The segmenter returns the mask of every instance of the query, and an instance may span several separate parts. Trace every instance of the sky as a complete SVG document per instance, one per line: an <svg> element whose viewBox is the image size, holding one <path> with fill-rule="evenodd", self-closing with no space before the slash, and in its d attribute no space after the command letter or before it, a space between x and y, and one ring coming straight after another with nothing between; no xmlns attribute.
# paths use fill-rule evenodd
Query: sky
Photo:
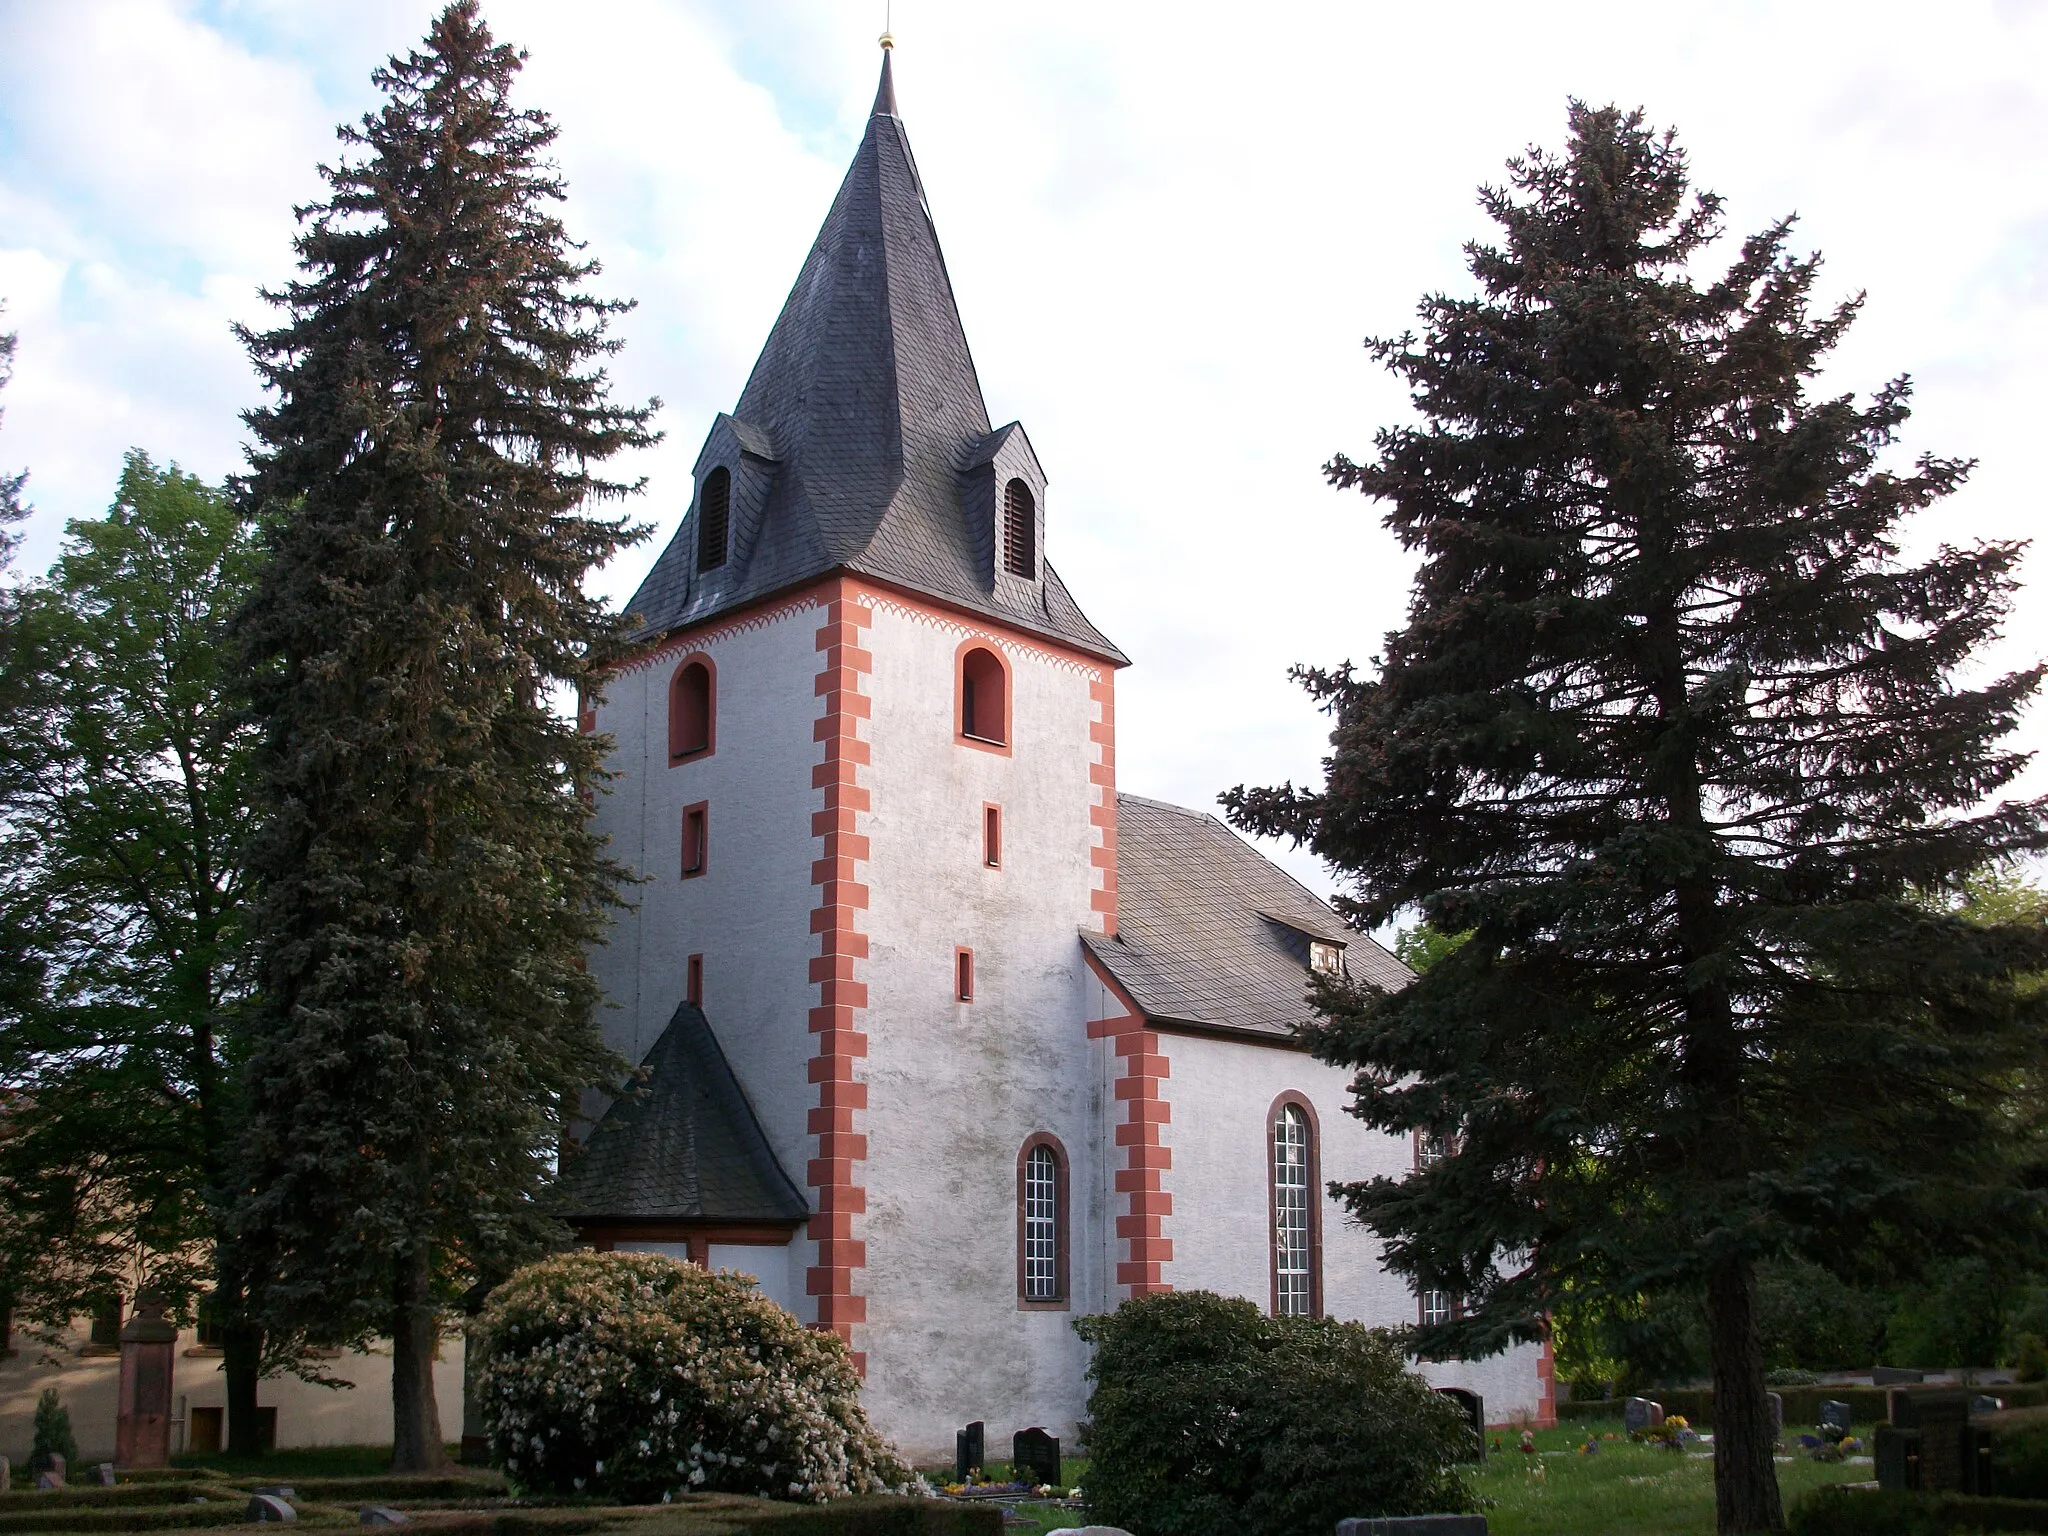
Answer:
<svg viewBox="0 0 2048 1536"><path fill-rule="evenodd" d="M1234 783L1316 782L1328 724L1287 676L1291 664L1368 663L1402 615L1412 566L1363 498L1329 489L1319 469L1337 451L1359 457L1410 408L1361 342L1408 328L1426 291L1472 292L1460 247L1489 233L1474 197L1527 144L1561 145L1568 98L1642 108L1688 147L1696 180L1726 197L1730 239L1796 213L1795 246L1825 253L1824 296L1868 295L1821 388L1863 395L1902 372L1918 391L1901 450L1977 458L1970 485L1915 526L1909 548L2033 534L2048 355L2048 2L2021 0L1425 4L1099 0L1089 6L893 0L896 86L994 421L1023 420L1048 472L1047 553L1092 619L1134 659L1118 684L1120 787L1201 808ZM0 0L0 327L19 333L15 378L1 398L0 473L27 467L35 512L18 566L46 568L69 520L103 512L129 447L214 479L243 465L242 412L262 397L231 325L266 320L261 290L291 277L294 206L318 199L336 128L377 104L371 70L425 33L432 0ZM597 291L635 300L612 371L621 399L661 398L665 442L633 461L652 538L600 574L599 588L623 602L681 518L704 433L734 401L857 145L874 91L885 0L484 0L493 30L529 51L518 99L556 118L570 229L604 265ZM2048 655L2038 553L1991 668ZM1332 881L1308 854L1277 850L1319 892ZM2024 721L2022 744L2048 746L2048 711ZM2020 786L2048 794L2048 763Z"/></svg>

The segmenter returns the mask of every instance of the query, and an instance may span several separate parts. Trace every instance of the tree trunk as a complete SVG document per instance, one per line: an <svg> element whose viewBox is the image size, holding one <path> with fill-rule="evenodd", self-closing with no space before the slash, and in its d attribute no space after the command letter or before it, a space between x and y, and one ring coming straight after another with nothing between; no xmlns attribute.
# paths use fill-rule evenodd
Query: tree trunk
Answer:
<svg viewBox="0 0 2048 1536"><path fill-rule="evenodd" d="M448 1466L432 1372L439 1328L438 1312L431 1301L427 1254L422 1250L401 1259L393 1290L392 1355L393 1431L393 1472L438 1472Z"/></svg>
<svg viewBox="0 0 2048 1536"><path fill-rule="evenodd" d="M222 1326L222 1346L227 1415L227 1453L232 1457L254 1459L275 1448L264 1443L258 1401L264 1333L259 1327L232 1320Z"/></svg>
<svg viewBox="0 0 2048 1536"><path fill-rule="evenodd" d="M1762 1346L1756 1318L1755 1270L1749 1260L1727 1260L1709 1266L1707 1301L1712 1363L1714 1470L1719 1536L1782 1531L1784 1522L1774 1463L1775 1436L1767 1399Z"/></svg>

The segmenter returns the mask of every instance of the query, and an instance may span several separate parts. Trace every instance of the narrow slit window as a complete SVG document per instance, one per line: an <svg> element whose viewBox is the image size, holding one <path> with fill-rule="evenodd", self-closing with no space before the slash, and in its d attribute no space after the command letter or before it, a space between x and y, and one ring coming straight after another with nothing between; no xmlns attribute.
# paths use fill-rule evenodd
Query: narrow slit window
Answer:
<svg viewBox="0 0 2048 1536"><path fill-rule="evenodd" d="M682 874L684 878L691 878L702 874L706 866L708 851L708 804L701 802L684 809L682 828Z"/></svg>
<svg viewBox="0 0 2048 1536"><path fill-rule="evenodd" d="M1021 478L1013 478L1007 483L1004 499L1004 568L1013 575L1029 580L1036 577L1036 509L1031 489Z"/></svg>
<svg viewBox="0 0 2048 1536"><path fill-rule="evenodd" d="M701 1007L703 1002L703 955L699 953L688 956L686 967L686 1002Z"/></svg>
<svg viewBox="0 0 2048 1536"><path fill-rule="evenodd" d="M1001 868L1002 845L1001 808L992 804L984 807L984 866L990 868Z"/></svg>
<svg viewBox="0 0 2048 1536"><path fill-rule="evenodd" d="M974 997L974 957L971 949L961 948L956 951L956 999L960 1002L972 1002Z"/></svg>
<svg viewBox="0 0 2048 1536"><path fill-rule="evenodd" d="M1058 1264L1058 1162L1052 1147L1041 1145L1033 1148L1026 1158L1024 1186L1024 1297L1027 1301L1046 1302L1060 1299Z"/></svg>
<svg viewBox="0 0 2048 1536"><path fill-rule="evenodd" d="M1282 1316L1308 1316L1312 1312L1309 1145L1309 1126L1301 1108L1291 1104L1283 1107L1274 1122L1272 1153L1274 1174L1275 1311Z"/></svg>
<svg viewBox="0 0 2048 1536"><path fill-rule="evenodd" d="M730 472L722 466L708 474L699 499L699 518L697 567L700 572L709 571L723 565L727 559L730 515Z"/></svg>

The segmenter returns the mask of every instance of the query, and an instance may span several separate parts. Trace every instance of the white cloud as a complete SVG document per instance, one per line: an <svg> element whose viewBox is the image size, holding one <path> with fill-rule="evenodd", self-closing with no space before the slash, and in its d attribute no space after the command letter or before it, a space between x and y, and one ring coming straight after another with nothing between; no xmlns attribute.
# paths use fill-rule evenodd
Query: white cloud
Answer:
<svg viewBox="0 0 2048 1536"><path fill-rule="evenodd" d="M1737 235L1796 210L1800 243L1827 251L1830 295L1869 288L1867 312L1830 373L1829 387L1862 390L1909 370L1922 391L1907 446L1980 457L1978 478L1937 520L1941 538L2025 535L2036 521L2032 469L2048 352L2048 186L2033 148L2048 139L2048 11L1979 0L1940 7L1803 3L1390 6L1123 3L1057 11L897 1L898 87L993 413L1025 420L1053 478L1047 511L1052 555L1091 614L1138 662L1120 681L1120 771L1128 787L1201 806L1231 782L1314 777L1325 725L1283 676L1291 661L1367 660L1401 613L1409 567L1364 502L1328 491L1316 469L1335 449L1361 453L1405 402L1358 347L1363 335L1404 329L1424 289L1466 289L1459 243L1486 234L1472 196L1525 143L1560 141L1566 96L1635 104L1682 131L1700 181L1725 193ZM312 195L334 122L371 106L370 64L416 41L434 10L425 0L76 1L0 10L0 273L23 337L0 463L28 462L46 520L98 510L129 441L212 474L228 469L253 384L224 327L288 268L289 204ZM639 298L615 372L623 396L662 395L670 441L644 457L647 516L672 531L712 412L731 405L843 171L874 89L876 7L831 1L488 0L493 27L531 52L521 94L559 120L571 226L606 264L603 290ZM2048 651L2048 618L2030 592L2014 622L2013 657ZM603 578L622 597L654 553L645 549Z"/></svg>

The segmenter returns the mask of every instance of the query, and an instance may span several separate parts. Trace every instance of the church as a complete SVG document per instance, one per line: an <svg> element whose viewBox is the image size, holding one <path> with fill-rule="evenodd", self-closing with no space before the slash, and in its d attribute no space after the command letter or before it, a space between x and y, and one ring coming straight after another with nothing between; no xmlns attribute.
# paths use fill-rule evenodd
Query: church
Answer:
<svg viewBox="0 0 2048 1536"><path fill-rule="evenodd" d="M1411 1291L1327 1193L1328 1182L1404 1172L1430 1148L1370 1130L1345 1112L1347 1073L1312 1060L1293 1037L1315 969L1399 987L1406 969L1211 815L1120 792L1116 770L1116 675L1130 660L1090 620L1047 558L1059 528L1046 474L1021 423L992 427L896 99L888 54L861 145L733 411L715 418L694 468L694 502L632 599L638 646L581 716L614 743L597 828L644 881L589 964L606 991L608 1041L640 1069L636 1091L590 1105L595 1121L565 1172L575 1227L595 1247L663 1252L757 1277L764 1294L850 1343L875 1423L916 1461L950 1460L956 1428L983 1419L994 1447L1031 1425L1071 1440L1085 1411L1087 1351L1070 1321L1150 1292L1203 1287L1271 1308L1397 1327L1449 1312L1457 1297ZM1481 1393L1489 1420L1553 1421L1549 1348L1523 1345L1491 1359L1420 1366L1433 1382Z"/></svg>

